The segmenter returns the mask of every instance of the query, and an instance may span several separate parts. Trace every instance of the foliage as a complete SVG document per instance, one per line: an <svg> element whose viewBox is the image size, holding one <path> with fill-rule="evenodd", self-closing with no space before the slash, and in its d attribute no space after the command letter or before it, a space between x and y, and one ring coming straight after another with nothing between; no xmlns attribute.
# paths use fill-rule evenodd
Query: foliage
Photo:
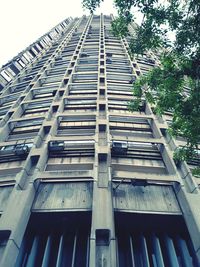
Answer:
<svg viewBox="0 0 200 267"><path fill-rule="evenodd" d="M92 14L93 12L96 8L100 6L100 5L103 0L82 0L82 4L84 8L89 9Z"/></svg>
<svg viewBox="0 0 200 267"><path fill-rule="evenodd" d="M192 170L192 173L195 177L200 178L200 168L196 168Z"/></svg>
<svg viewBox="0 0 200 267"><path fill-rule="evenodd" d="M122 37L126 35L128 31L128 23L124 23L124 19L120 17L116 18L112 23L112 27L113 31L114 32L116 36Z"/></svg>
<svg viewBox="0 0 200 267"><path fill-rule="evenodd" d="M160 54L160 64L151 71L146 76L142 76L137 80L133 86L133 91L134 97L130 105L133 110L138 110L142 99L144 96L152 105L156 113L161 115L166 111L172 112L173 116L172 122L169 128L169 133L174 136L182 136L186 141L186 146L176 151L174 155L174 159L187 160L197 157L198 146L200 139L200 0L168 0L164 1L158 0L114 0L118 13L118 18L113 21L112 26L114 34L120 37L127 36L130 23L134 29L129 45L130 52L132 56L145 53L150 50ZM99 0L82 0L92 13L101 1ZM142 21L140 25L135 24L136 14L142 14ZM196 168L193 173L200 173L200 169ZM168 38L171 34L175 38Z"/></svg>
<svg viewBox="0 0 200 267"><path fill-rule="evenodd" d="M161 66L155 68L146 76L144 76L137 80L133 86L134 88L133 94L136 100L132 101L130 106L132 110L138 110L141 101L144 96L150 104L154 107L154 111L159 115L162 115L166 110L173 114L172 122L169 128L169 133L173 136L178 137L183 137L186 141L186 147L178 149L174 155L174 159L184 160L188 160L192 158L197 158L197 153L194 152L198 149L198 145L200 138L200 84L198 80L198 76L195 72L199 69L191 69L191 60L187 59L185 60L172 53L167 53L160 59ZM188 95L186 95L184 90L188 85L189 87ZM186 74L190 71L190 76Z"/></svg>

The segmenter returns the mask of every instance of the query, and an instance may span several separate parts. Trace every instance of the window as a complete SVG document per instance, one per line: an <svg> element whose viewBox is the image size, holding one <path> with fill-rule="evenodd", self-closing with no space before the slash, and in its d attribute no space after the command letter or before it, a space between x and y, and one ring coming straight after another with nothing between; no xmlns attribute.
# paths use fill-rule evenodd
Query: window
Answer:
<svg viewBox="0 0 200 267"><path fill-rule="evenodd" d="M43 78L41 78L42 85L43 85L51 83L56 83L61 81L63 77L63 75L49 75Z"/></svg>
<svg viewBox="0 0 200 267"><path fill-rule="evenodd" d="M57 156L54 154L62 155L66 156L71 153L75 155L80 153L84 155L90 153L94 154L94 146L95 142L92 140L77 140L79 141L74 140L72 141L49 141L48 146L48 150L50 155Z"/></svg>
<svg viewBox="0 0 200 267"><path fill-rule="evenodd" d="M98 75L99 74L96 73L92 74L73 74L73 78L72 76L73 83L76 83L87 82L87 83L91 81L97 81Z"/></svg>
<svg viewBox="0 0 200 267"><path fill-rule="evenodd" d="M107 92L109 96L112 95L117 95L115 96L122 95L125 97L128 96L132 97L130 99L130 101L133 97L133 90L132 85L126 84L128 85L122 84L117 84L107 83Z"/></svg>
<svg viewBox="0 0 200 267"><path fill-rule="evenodd" d="M10 90L13 94L13 92L17 93L15 92L20 92L26 89L30 82L31 81L24 81L20 83L19 83L16 85L14 85L10 87Z"/></svg>
<svg viewBox="0 0 200 267"><path fill-rule="evenodd" d="M108 97L108 109L110 110L114 109L121 110L128 110L128 103L129 99L121 99Z"/></svg>
<svg viewBox="0 0 200 267"><path fill-rule="evenodd" d="M98 66L94 65L95 66L89 65L91 66L77 66L76 68L76 72L94 72L98 71Z"/></svg>
<svg viewBox="0 0 200 267"><path fill-rule="evenodd" d="M98 56L99 52L99 50L98 46L96 47L91 46L89 47L84 46L84 47L81 52L80 54L80 58L86 58L92 56Z"/></svg>
<svg viewBox="0 0 200 267"><path fill-rule="evenodd" d="M44 79L44 78L40 80L41 82L40 86L42 86L44 88L49 87L53 87L51 88L55 87L58 88L59 86L59 84L62 79L61 79L58 81L48 81L48 79Z"/></svg>
<svg viewBox="0 0 200 267"><path fill-rule="evenodd" d="M117 83L122 82L120 83L132 84L136 79L136 77L132 75L116 74L107 73L107 80L108 82Z"/></svg>
<svg viewBox="0 0 200 267"><path fill-rule="evenodd" d="M12 94L1 98L1 102L0 106L11 106L14 102L15 104L15 102L20 95L19 93L14 93L16 94Z"/></svg>
<svg viewBox="0 0 200 267"><path fill-rule="evenodd" d="M121 116L112 116L112 115L109 117L110 123L109 122L110 130L111 135L115 136L119 135L126 136L134 136L150 138L151 137L152 139L153 135L152 130L150 124L150 120L147 119Z"/></svg>
<svg viewBox="0 0 200 267"><path fill-rule="evenodd" d="M86 64L87 65L94 64L94 65L98 64L98 58L85 58L87 59L83 58L84 59L80 58L82 59L78 59L78 65L82 65Z"/></svg>
<svg viewBox="0 0 200 267"><path fill-rule="evenodd" d="M56 91L57 87L44 87L46 88L36 89L32 90L33 99L41 99L46 98L44 99L54 97L57 91L57 89Z"/></svg>
<svg viewBox="0 0 200 267"><path fill-rule="evenodd" d="M55 68L48 70L48 75L64 75L64 74L66 71L66 67L62 68Z"/></svg>
<svg viewBox="0 0 200 267"><path fill-rule="evenodd" d="M89 84L73 84L69 85L69 95L75 95L84 94L82 95L89 94L97 94L97 84L95 83L91 83Z"/></svg>
<svg viewBox="0 0 200 267"><path fill-rule="evenodd" d="M48 151L49 155L45 171L50 171L67 170L65 171L74 170L89 170L93 169L94 155L94 141L90 140L86 140L82 141L78 141L50 141L48 144Z"/></svg>
<svg viewBox="0 0 200 267"><path fill-rule="evenodd" d="M58 122L58 129L57 133L60 135L87 135L91 135L95 134L96 123L96 119L95 116L91 116L83 115L81 116L59 117Z"/></svg>
<svg viewBox="0 0 200 267"><path fill-rule="evenodd" d="M107 68L106 67L108 73L113 72L111 73L115 73L117 72L129 74L132 73L132 68L130 67L125 66L124 68L124 66L120 66L113 64L112 65L108 65Z"/></svg>
<svg viewBox="0 0 200 267"><path fill-rule="evenodd" d="M112 142L111 152L112 158L112 164L113 170L122 171L126 171L130 172L129 176L133 172L142 172L153 173L166 174L167 172L160 150L162 145L161 144L136 142L122 142L117 140Z"/></svg>
<svg viewBox="0 0 200 267"><path fill-rule="evenodd" d="M67 110L71 110L78 111L79 109L80 113L82 111L92 111L96 110L96 97L89 97L85 99L81 98L82 99L76 98L72 98L64 99L65 106L64 109Z"/></svg>
<svg viewBox="0 0 200 267"><path fill-rule="evenodd" d="M42 117L43 118L31 119L27 120L23 120L16 122L12 122L11 125L12 129L9 135L9 139L16 139L21 138L21 139L25 138L32 137L36 136L38 132L39 131L42 124L44 118Z"/></svg>
<svg viewBox="0 0 200 267"><path fill-rule="evenodd" d="M48 101L35 101L27 104L23 104L25 110L23 114L24 117L32 116L34 114L40 115L44 114L48 111L51 104L51 101L47 100Z"/></svg>
<svg viewBox="0 0 200 267"><path fill-rule="evenodd" d="M130 63L128 59L124 56L123 58L118 58L120 59L116 58L112 57L113 58L107 58L106 60L106 64L107 66L111 66L113 64L116 68L118 65L120 69L121 66L125 66L130 65Z"/></svg>
<svg viewBox="0 0 200 267"><path fill-rule="evenodd" d="M51 101L47 100L45 101L38 101L30 102L27 107L27 109L30 109L41 108L39 107L44 108L49 107L51 105Z"/></svg>

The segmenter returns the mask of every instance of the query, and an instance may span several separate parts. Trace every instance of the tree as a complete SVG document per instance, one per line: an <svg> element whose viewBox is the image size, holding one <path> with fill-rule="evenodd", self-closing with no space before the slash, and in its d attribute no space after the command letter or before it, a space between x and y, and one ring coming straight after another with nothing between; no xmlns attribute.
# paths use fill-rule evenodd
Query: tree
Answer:
<svg viewBox="0 0 200 267"><path fill-rule="evenodd" d="M168 0L164 1L156 0L113 0L118 11L118 17L113 21L112 26L113 31L116 36L122 37L128 35L128 26L131 22L135 29L135 33L131 38L129 46L131 56L142 54L149 50L160 53L160 65L156 67L145 76L143 76L133 84L133 90L134 98L131 102L130 106L133 111L138 109L143 95L151 103L156 113L161 115L166 111L171 111L173 115L172 123L169 128L169 132L173 137L182 136L186 141L186 145L175 151L174 156L175 160L182 160L197 159L200 155L198 147L200 140L200 42L200 0ZM89 9L91 13L98 7L103 0L83 0L83 6ZM142 15L143 19L140 25L135 24L135 20L138 13ZM200 166L193 171L194 175L200 176ZM169 38L170 34L174 36L173 40Z"/></svg>

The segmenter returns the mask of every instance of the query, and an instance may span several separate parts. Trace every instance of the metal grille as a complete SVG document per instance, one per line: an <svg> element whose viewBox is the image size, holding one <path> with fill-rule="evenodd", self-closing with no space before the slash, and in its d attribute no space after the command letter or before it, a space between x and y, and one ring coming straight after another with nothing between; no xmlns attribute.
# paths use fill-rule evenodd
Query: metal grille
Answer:
<svg viewBox="0 0 200 267"><path fill-rule="evenodd" d="M89 234L87 230L78 228L80 229L67 230L59 233L54 231L43 233L36 232L26 235L23 241L17 261L14 267L69 267L87 267L89 259Z"/></svg>
<svg viewBox="0 0 200 267"><path fill-rule="evenodd" d="M189 267L196 266L191 254L193 254L192 249L185 238L179 235L171 235L167 233L150 233L146 234L140 233L129 233L125 234L120 232L117 239L118 247L118 257L119 267Z"/></svg>

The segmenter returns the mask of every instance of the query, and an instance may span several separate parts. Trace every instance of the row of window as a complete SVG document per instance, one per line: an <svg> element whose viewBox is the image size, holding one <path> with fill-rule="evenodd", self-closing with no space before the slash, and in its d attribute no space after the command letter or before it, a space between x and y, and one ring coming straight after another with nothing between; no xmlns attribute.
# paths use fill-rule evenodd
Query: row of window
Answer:
<svg viewBox="0 0 200 267"><path fill-rule="evenodd" d="M149 143L116 141L112 141L111 146L112 163L115 165L118 164L132 165L133 167L139 164L143 166L150 164L155 167L158 166L165 166L162 158L160 150L162 145L153 143ZM91 138L91 140L79 141L49 141L48 146L49 158L47 164L47 170L50 169L51 164L59 164L59 166L55 169L51 168L52 170L56 170L58 167L62 168L61 164L68 164L77 163L81 164L88 163L92 166L94 161L93 160L95 154L94 151L94 142ZM11 145L7 145L0 148L0 170L4 169L9 166L10 170L16 166L20 167L23 162L27 157L33 144L32 142L28 141L22 142L16 142ZM82 122L80 127L78 123L77 124L73 122L72 125L68 122L61 122L59 129L66 128L66 127L80 130L91 128L96 126L90 122L85 129ZM72 166L68 166L68 168L72 169ZM77 167L75 168L81 168L81 166Z"/></svg>
<svg viewBox="0 0 200 267"><path fill-rule="evenodd" d="M70 53L68 58L70 59L74 50L76 46L76 43L73 44L73 40L71 40L72 44L68 43L68 47L64 48L60 58L58 56L55 61L54 66L46 72L48 76L39 80L40 84L43 88L39 89L41 90L36 90L32 91L33 93L33 99L40 99L47 97L51 97L55 95L55 91L51 90L53 89L51 88L48 93L48 87L57 87L56 83L61 81L62 77L66 70L67 66L66 62L67 58L63 57L67 54L65 53ZM17 86L13 87L12 92L21 90L25 90L26 87L29 83L34 77L35 76L30 73L36 71L38 71L38 68L42 67L45 62L49 57L54 49L55 51L56 45L54 48L49 55L49 56L45 55L34 65L31 71L28 75L23 78L20 79L20 83L18 82ZM10 104L9 107L4 107L1 111L1 117L3 117L8 111L11 106ZM23 114L28 116L31 112L31 108L30 109L28 108L25 112L25 114ZM33 111L32 113L36 113L37 113L41 114L38 109L38 112L36 110L32 110ZM82 23L81 27L84 28L86 24L86 20L85 23ZM59 66L55 69L57 63L58 63L62 66L60 68ZM63 68L63 64L64 62L65 66ZM42 92L44 92L45 91L44 95ZM81 35L81 30L80 33Z"/></svg>
<svg viewBox="0 0 200 267"><path fill-rule="evenodd" d="M0 118L3 118L4 114L5 115L20 96L23 91L27 89L31 81L33 81L36 76L38 69L39 67L39 69L43 66L44 62L48 60L49 56L44 55L43 57L38 60L32 68L27 69L26 74L21 75L13 85L11 85L8 89L8 95L3 96L0 100ZM52 52L56 49L56 46L55 46L51 48Z"/></svg>

